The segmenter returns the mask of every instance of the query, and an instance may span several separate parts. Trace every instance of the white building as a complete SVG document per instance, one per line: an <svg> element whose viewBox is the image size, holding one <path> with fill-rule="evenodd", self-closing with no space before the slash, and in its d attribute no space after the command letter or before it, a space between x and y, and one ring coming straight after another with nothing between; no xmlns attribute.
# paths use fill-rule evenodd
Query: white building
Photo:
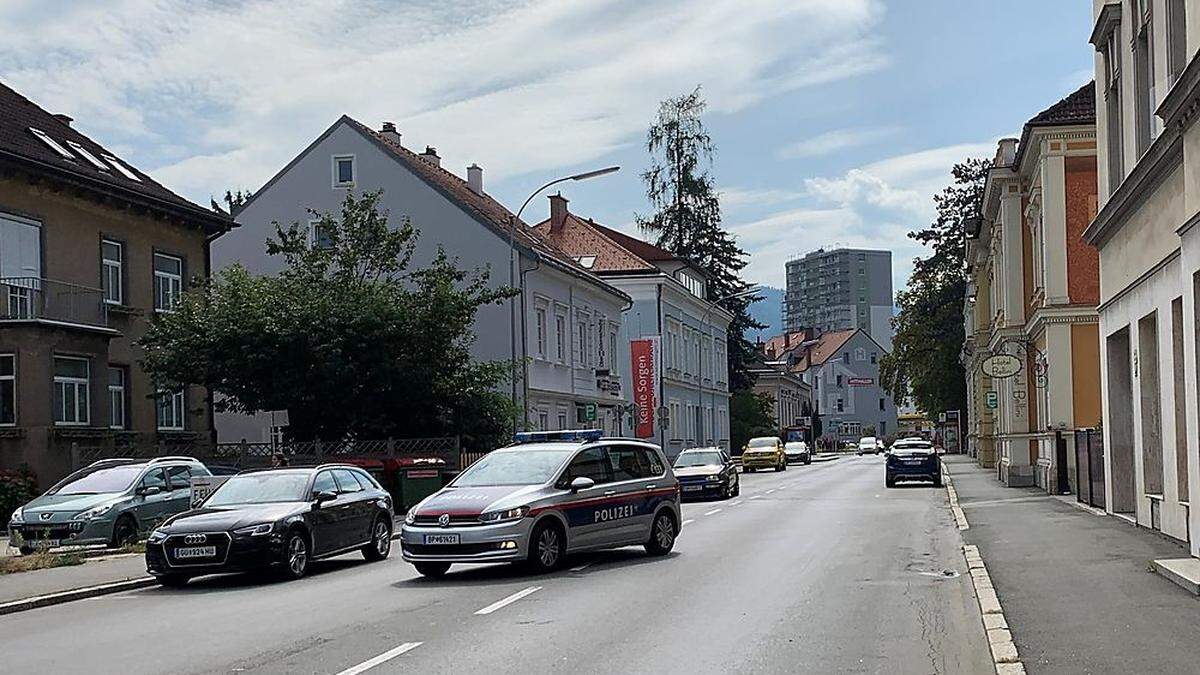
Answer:
<svg viewBox="0 0 1200 675"><path fill-rule="evenodd" d="M1100 327L1106 510L1185 542L1200 525L1200 515L1190 512L1190 504L1200 499L1200 425L1197 421L1197 353L1200 281L1200 125L1196 124L1200 95L1200 6L1186 0L1094 1L1094 28L1090 39L1096 50L1099 211L1084 237L1100 251ZM1191 554L1200 554L1197 540L1190 538Z"/></svg>
<svg viewBox="0 0 1200 675"><path fill-rule="evenodd" d="M509 237L514 215L483 190L483 170L475 165L466 168L466 180L441 167L437 151L429 147L419 155L404 147L393 125L385 123L378 132L344 115L268 181L236 215L240 227L211 246L215 270L239 261L253 273L273 274L283 267L282 259L268 255L263 244L274 232L274 224L312 223L309 210L337 215L347 192L383 191L381 206L389 212L390 223L409 221L420 231L412 266L423 266L443 248L461 267L489 269L493 286L517 286L522 293L512 302L480 308L476 319L473 357L482 361L517 361L522 364L517 395L529 428L552 429L599 426L614 434L622 433L617 420L630 393L612 365L629 361L628 343L615 339L631 298L576 263L523 223L516 222L515 257L510 255ZM220 441L268 440L281 417L264 414L254 417L226 414L216 416Z"/></svg>

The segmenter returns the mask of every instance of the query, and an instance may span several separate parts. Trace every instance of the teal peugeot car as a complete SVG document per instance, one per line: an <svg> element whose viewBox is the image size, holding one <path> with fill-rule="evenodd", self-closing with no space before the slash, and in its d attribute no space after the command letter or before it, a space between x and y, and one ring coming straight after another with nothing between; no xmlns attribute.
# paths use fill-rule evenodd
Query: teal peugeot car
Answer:
<svg viewBox="0 0 1200 675"><path fill-rule="evenodd" d="M60 546L104 544L119 547L132 543L170 516L189 510L192 476L210 476L210 472L198 459L175 456L149 459L107 459L96 462L68 476L40 496L14 512L8 524L10 543L23 554Z"/></svg>

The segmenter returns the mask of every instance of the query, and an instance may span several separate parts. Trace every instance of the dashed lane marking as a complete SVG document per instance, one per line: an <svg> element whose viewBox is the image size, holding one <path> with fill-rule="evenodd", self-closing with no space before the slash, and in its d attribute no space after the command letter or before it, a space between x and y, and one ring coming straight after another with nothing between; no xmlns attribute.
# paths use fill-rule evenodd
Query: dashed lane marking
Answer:
<svg viewBox="0 0 1200 675"><path fill-rule="evenodd" d="M410 651L424 643L421 642L409 642L400 645L368 660L339 672L337 675L357 675Z"/></svg>
<svg viewBox="0 0 1200 675"><path fill-rule="evenodd" d="M766 494L771 494L775 492L775 489L770 489L766 491Z"/></svg>
<svg viewBox="0 0 1200 675"><path fill-rule="evenodd" d="M570 569L571 572L580 572L584 570L594 563L589 562L575 567Z"/></svg>
<svg viewBox="0 0 1200 675"><path fill-rule="evenodd" d="M477 615L488 615L500 609L542 589L542 587L536 586L524 589L479 610L474 613Z"/></svg>
<svg viewBox="0 0 1200 675"><path fill-rule="evenodd" d="M754 495L750 497L748 498L750 499L758 499L762 497L762 495Z"/></svg>
<svg viewBox="0 0 1200 675"><path fill-rule="evenodd" d="M704 515L706 516L713 515L722 511L722 509L721 508L717 508L709 511L703 514Z"/></svg>
<svg viewBox="0 0 1200 675"><path fill-rule="evenodd" d="M686 525L690 524L694 522L694 519L687 519L682 522L682 525Z"/></svg>
<svg viewBox="0 0 1200 675"><path fill-rule="evenodd" d="M739 505L743 503L743 500L739 499L731 503L730 506L735 506Z"/></svg>

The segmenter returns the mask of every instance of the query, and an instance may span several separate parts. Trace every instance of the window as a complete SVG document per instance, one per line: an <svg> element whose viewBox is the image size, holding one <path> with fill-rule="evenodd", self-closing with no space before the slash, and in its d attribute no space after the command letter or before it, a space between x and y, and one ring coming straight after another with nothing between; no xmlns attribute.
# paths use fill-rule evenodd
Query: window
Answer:
<svg viewBox="0 0 1200 675"><path fill-rule="evenodd" d="M585 317L577 316L578 336L578 344L575 351L576 355L576 363L577 367L585 367L587 354L587 341L588 323Z"/></svg>
<svg viewBox="0 0 1200 675"><path fill-rule="evenodd" d="M353 187L356 181L355 168L355 161L353 155L337 155L332 158L333 180L333 187L338 188Z"/></svg>
<svg viewBox="0 0 1200 675"><path fill-rule="evenodd" d="M124 368L119 366L108 366L108 387L109 427L116 429L123 429L126 425L125 415L126 407L125 401L126 391L126 372Z"/></svg>
<svg viewBox="0 0 1200 675"><path fill-rule="evenodd" d="M861 362L866 360L866 350L863 348L855 348L855 361Z"/></svg>
<svg viewBox="0 0 1200 675"><path fill-rule="evenodd" d="M614 446L607 449L611 463L614 481L620 481L642 479L652 475L648 459L646 455L641 448L629 446Z"/></svg>
<svg viewBox="0 0 1200 675"><path fill-rule="evenodd" d="M182 388L175 391L160 391L157 396L157 429L162 430L183 430L185 426L184 414L185 410L185 392Z"/></svg>
<svg viewBox="0 0 1200 675"><path fill-rule="evenodd" d="M140 182L141 180L131 169L111 155L105 154L102 156L105 161L114 168L126 178L132 180Z"/></svg>
<svg viewBox="0 0 1200 675"><path fill-rule="evenodd" d="M105 239L101 241L102 257L102 286L105 303L119 305L123 303L123 245L119 242Z"/></svg>
<svg viewBox="0 0 1200 675"><path fill-rule="evenodd" d="M1138 28L1134 44L1135 90L1135 124L1137 151L1139 157L1148 149L1156 133L1156 124L1154 120L1155 96L1153 61L1153 42L1151 21L1145 14L1139 11L1139 16L1135 17L1135 24Z"/></svg>
<svg viewBox="0 0 1200 675"><path fill-rule="evenodd" d="M840 413L844 412L844 403L843 399L839 397L836 401L836 411Z"/></svg>
<svg viewBox="0 0 1200 675"><path fill-rule="evenodd" d="M311 494L315 494L323 492L338 493L338 488L331 471L320 471L317 475L314 481Z"/></svg>
<svg viewBox="0 0 1200 675"><path fill-rule="evenodd" d="M1108 172L1109 192L1115 192L1123 177L1123 141L1121 91L1121 55L1120 26L1115 26L1108 36L1104 50L1106 129L1106 146L1108 158Z"/></svg>
<svg viewBox="0 0 1200 675"><path fill-rule="evenodd" d="M563 430L568 429L568 416L565 410L560 409L557 416L558 430Z"/></svg>
<svg viewBox="0 0 1200 675"><path fill-rule="evenodd" d="M602 368L606 367L606 348L605 331L604 327L605 323L604 316L597 316L595 327L595 334L591 333L591 327L589 327L589 341L593 342L596 358L595 362L598 368Z"/></svg>
<svg viewBox="0 0 1200 675"><path fill-rule="evenodd" d="M535 309L536 349L537 357L545 359L547 354L546 350L547 346L547 322L546 309L539 307Z"/></svg>
<svg viewBox="0 0 1200 675"><path fill-rule="evenodd" d="M334 248L334 244L333 237L331 232L332 228L332 224L323 224L323 219L314 219L309 221L308 241L310 247L320 249L326 250Z"/></svg>
<svg viewBox="0 0 1200 675"><path fill-rule="evenodd" d="M335 469L331 472L334 474L334 479L339 487L339 493L354 493L362 491L364 488L360 483L353 472L346 469Z"/></svg>
<svg viewBox="0 0 1200 675"><path fill-rule="evenodd" d="M845 352L841 355L843 363L847 365L850 364L850 354L849 352Z"/></svg>
<svg viewBox="0 0 1200 675"><path fill-rule="evenodd" d="M90 365L86 358L56 356L52 359L54 363L53 394L54 421L56 425L86 425L90 423L89 402Z"/></svg>
<svg viewBox="0 0 1200 675"><path fill-rule="evenodd" d="M539 410L537 414L538 416L538 430L543 430L541 431L549 430L549 412L546 410Z"/></svg>
<svg viewBox="0 0 1200 675"><path fill-rule="evenodd" d="M883 411L884 410L886 409L886 399L884 398L880 398L879 401L879 410Z"/></svg>
<svg viewBox="0 0 1200 675"><path fill-rule="evenodd" d="M870 359L870 363L873 364L877 364L878 360L877 352L871 352Z"/></svg>
<svg viewBox="0 0 1200 675"><path fill-rule="evenodd" d="M166 471L168 485L172 491L190 488L191 471L187 465L176 465L167 468Z"/></svg>
<svg viewBox="0 0 1200 675"><path fill-rule="evenodd" d="M860 253L857 257L858 262L862 263L866 261L866 257L865 254Z"/></svg>
<svg viewBox="0 0 1200 675"><path fill-rule="evenodd" d="M155 311L162 312L172 311L182 295L183 263L182 258L160 253L154 253L153 257L154 273Z"/></svg>
<svg viewBox="0 0 1200 675"><path fill-rule="evenodd" d="M69 160L74 160L75 156L62 145L50 137L44 132L37 128L29 127L29 131L36 137L62 157Z"/></svg>
<svg viewBox="0 0 1200 675"><path fill-rule="evenodd" d="M610 483L612 479L611 467L605 448L601 447L596 447L583 451L572 460L564 475L562 483L569 485L575 478L582 477L590 478L597 484Z"/></svg>
<svg viewBox="0 0 1200 675"><path fill-rule="evenodd" d="M840 389L843 385L843 375L837 373L836 378L836 386Z"/></svg>
<svg viewBox="0 0 1200 675"><path fill-rule="evenodd" d="M567 339L566 322L566 316L557 313L555 318L556 324L556 358L560 363L565 361L565 344Z"/></svg>
<svg viewBox="0 0 1200 675"><path fill-rule="evenodd" d="M0 426L9 426L16 424L16 383L15 362L16 358L14 354L2 354L0 358Z"/></svg>
<svg viewBox="0 0 1200 675"><path fill-rule="evenodd" d="M155 468L148 472L142 479L139 486L142 489L153 487L157 487L162 491L167 491L168 484L164 470L161 468Z"/></svg>
<svg viewBox="0 0 1200 675"><path fill-rule="evenodd" d="M80 144L73 141L67 141L67 145L78 154L99 170L108 172L110 168Z"/></svg>
<svg viewBox="0 0 1200 675"><path fill-rule="evenodd" d="M1167 51L1168 63L1168 87L1172 85L1178 80L1187 64L1186 29L1186 0L1166 0L1166 20L1168 47Z"/></svg>

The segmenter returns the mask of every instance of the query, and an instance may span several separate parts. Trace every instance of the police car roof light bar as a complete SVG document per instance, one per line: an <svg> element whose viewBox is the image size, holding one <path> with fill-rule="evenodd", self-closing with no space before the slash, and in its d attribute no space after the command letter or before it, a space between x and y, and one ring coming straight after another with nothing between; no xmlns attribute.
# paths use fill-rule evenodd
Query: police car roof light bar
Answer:
<svg viewBox="0 0 1200 675"><path fill-rule="evenodd" d="M574 442L585 443L598 441L603 437L603 431L599 429L585 429L581 430L540 431L528 432L519 432L514 435L514 444L522 444L546 442Z"/></svg>

